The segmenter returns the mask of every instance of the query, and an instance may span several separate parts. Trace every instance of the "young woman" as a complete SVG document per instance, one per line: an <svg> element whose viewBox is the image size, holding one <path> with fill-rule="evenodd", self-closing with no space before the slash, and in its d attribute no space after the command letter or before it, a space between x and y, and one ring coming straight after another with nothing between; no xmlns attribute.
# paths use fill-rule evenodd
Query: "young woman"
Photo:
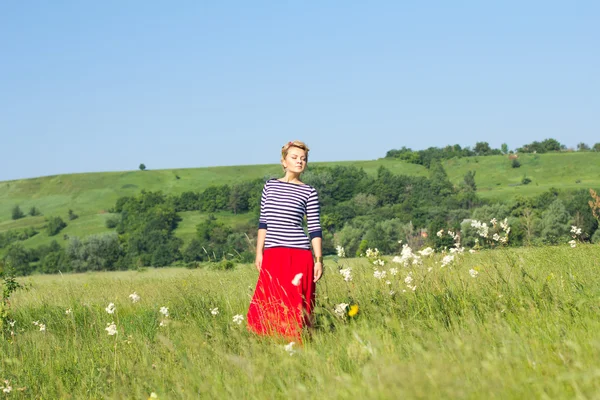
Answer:
<svg viewBox="0 0 600 400"><path fill-rule="evenodd" d="M262 192L255 265L259 272L258 282L247 315L248 326L251 331L264 335L277 335L301 341L302 328L310 326L310 315L314 304L315 284L321 277L323 271L322 248L322 233L320 223L320 210L317 191L313 187L300 181L300 177L307 165L309 148L303 142L295 141L282 146L281 161L285 175L282 179L271 179L266 182ZM305 216L309 237L304 232L303 225ZM311 244L315 259L311 251Z"/></svg>

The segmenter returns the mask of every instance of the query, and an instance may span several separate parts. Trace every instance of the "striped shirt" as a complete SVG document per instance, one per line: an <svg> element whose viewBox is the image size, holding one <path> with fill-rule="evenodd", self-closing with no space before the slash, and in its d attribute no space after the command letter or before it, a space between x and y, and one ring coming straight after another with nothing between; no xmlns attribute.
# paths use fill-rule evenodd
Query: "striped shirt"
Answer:
<svg viewBox="0 0 600 400"><path fill-rule="evenodd" d="M310 239L323 236L320 224L320 209L317 191L312 186L305 184L296 184L280 181L276 179L270 179L265 184L262 192L259 222L259 229L267 229L264 248L277 247L285 247L305 249L309 249L309 239L304 232L303 225L304 216L306 216L307 226Z"/></svg>

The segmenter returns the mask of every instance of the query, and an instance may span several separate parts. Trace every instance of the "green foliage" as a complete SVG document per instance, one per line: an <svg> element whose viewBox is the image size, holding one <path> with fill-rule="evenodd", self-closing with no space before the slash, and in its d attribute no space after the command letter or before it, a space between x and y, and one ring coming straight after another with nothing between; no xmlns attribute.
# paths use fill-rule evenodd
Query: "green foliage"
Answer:
<svg viewBox="0 0 600 400"><path fill-rule="evenodd" d="M68 258L69 265L69 269L75 272L109 270L115 270L119 258L123 256L123 248L116 233L109 233L100 235L92 235L82 240L76 237L70 238L65 253ZM49 268L58 268L63 260L62 254L56 254L48 260Z"/></svg>
<svg viewBox="0 0 600 400"><path fill-rule="evenodd" d="M508 152L508 145L506 143L502 143L501 148L501 152L504 154L508 154L509 150Z"/></svg>
<svg viewBox="0 0 600 400"><path fill-rule="evenodd" d="M477 188L475 180L476 171L469 171L465 174L464 179L464 187L468 190L475 192Z"/></svg>
<svg viewBox="0 0 600 400"><path fill-rule="evenodd" d="M524 176L521 181L521 182L523 185L527 185L533 181L529 178L530 177Z"/></svg>
<svg viewBox="0 0 600 400"><path fill-rule="evenodd" d="M139 168L141 171L145 171L146 169L145 163L144 165L142 162L139 166Z"/></svg>
<svg viewBox="0 0 600 400"><path fill-rule="evenodd" d="M566 210L563 203L560 199L556 199L546 210L542 212L540 228L540 239L546 244L557 244L561 242L566 243L569 237L568 234L570 227L569 223L570 219L569 215Z"/></svg>
<svg viewBox="0 0 600 400"><path fill-rule="evenodd" d="M62 219L62 218L58 216L53 216L55 217L50 217L47 222L46 230L48 235L51 236L57 235L60 231L66 227L67 225Z"/></svg>
<svg viewBox="0 0 600 400"><path fill-rule="evenodd" d="M78 218L79 216L77 214L76 215L72 209L69 209L68 212L68 219L70 220L74 220Z"/></svg>
<svg viewBox="0 0 600 400"><path fill-rule="evenodd" d="M14 272L15 275L19 276L23 276L28 275L32 272L32 268L29 264L32 258L31 252L26 249L22 244L17 242L9 245L4 255L3 259L4 263L9 264Z"/></svg>
<svg viewBox="0 0 600 400"><path fill-rule="evenodd" d="M32 206L29 211L29 215L32 216L37 216L41 215L41 212L34 206Z"/></svg>
<svg viewBox="0 0 600 400"><path fill-rule="evenodd" d="M538 153L557 152L562 150L566 147L556 140L551 138L549 138L541 142L535 141L530 144L527 144L516 150L520 153Z"/></svg>
<svg viewBox="0 0 600 400"><path fill-rule="evenodd" d="M17 220L22 218L26 216L25 215L22 211L18 205L15 205L12 210L12 218L13 220Z"/></svg>
<svg viewBox="0 0 600 400"><path fill-rule="evenodd" d="M517 168L521 167L521 164L519 160L515 158L513 158L511 162L511 167L513 168Z"/></svg>
<svg viewBox="0 0 600 400"><path fill-rule="evenodd" d="M106 219L105 224L107 228L112 229L116 228L120 223L121 219L120 215L112 215Z"/></svg>
<svg viewBox="0 0 600 400"><path fill-rule="evenodd" d="M600 152L600 142L593 144L592 150L596 152Z"/></svg>
<svg viewBox="0 0 600 400"><path fill-rule="evenodd" d="M590 151L590 146L583 142L581 142L577 144L577 150L580 151Z"/></svg>

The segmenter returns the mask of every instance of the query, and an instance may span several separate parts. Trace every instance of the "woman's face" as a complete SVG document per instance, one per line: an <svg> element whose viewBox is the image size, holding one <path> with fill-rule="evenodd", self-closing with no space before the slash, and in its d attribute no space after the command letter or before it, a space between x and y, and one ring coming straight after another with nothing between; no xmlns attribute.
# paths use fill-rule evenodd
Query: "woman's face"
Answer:
<svg viewBox="0 0 600 400"><path fill-rule="evenodd" d="M299 174L303 172L307 165L307 161L306 152L302 149L293 146L290 147L286 156L282 163L283 167L288 171Z"/></svg>

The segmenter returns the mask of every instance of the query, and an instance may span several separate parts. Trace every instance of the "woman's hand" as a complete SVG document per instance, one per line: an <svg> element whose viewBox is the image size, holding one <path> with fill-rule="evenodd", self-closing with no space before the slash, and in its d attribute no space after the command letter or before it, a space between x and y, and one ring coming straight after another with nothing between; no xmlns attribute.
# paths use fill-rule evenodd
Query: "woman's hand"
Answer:
<svg viewBox="0 0 600 400"><path fill-rule="evenodd" d="M322 262L315 262L314 265L314 282L316 283L321 277L323 273L323 266Z"/></svg>
<svg viewBox="0 0 600 400"><path fill-rule="evenodd" d="M263 254L261 253L257 253L256 256L255 261L255 265L258 271L260 272L262 264L263 256Z"/></svg>

